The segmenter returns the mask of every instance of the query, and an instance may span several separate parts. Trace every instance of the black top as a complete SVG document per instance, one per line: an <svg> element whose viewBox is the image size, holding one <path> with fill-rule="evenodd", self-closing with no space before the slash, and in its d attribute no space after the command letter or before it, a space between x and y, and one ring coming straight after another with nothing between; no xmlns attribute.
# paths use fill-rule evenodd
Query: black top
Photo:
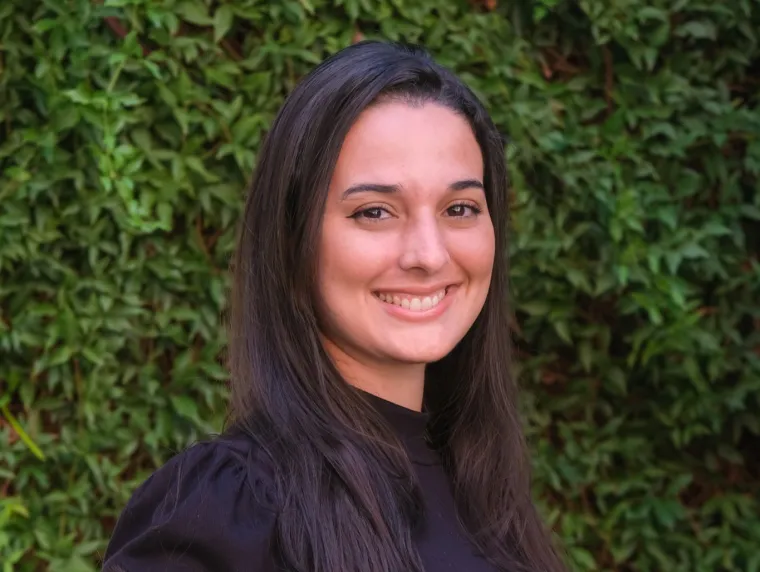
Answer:
<svg viewBox="0 0 760 572"><path fill-rule="evenodd" d="M273 572L278 568L267 550L277 509L269 486L271 473L263 456L258 454L255 447L245 436L232 439L219 439L194 445L170 460L136 490L119 519L105 555L104 572ZM425 504L425 521L415 531L414 539L427 572L492 572L496 570L481 557L466 537L458 521L449 479L443 469L438 454L427 446L424 435L428 418L428 413L413 411L374 396L368 396L374 405L400 434L419 478Z"/></svg>

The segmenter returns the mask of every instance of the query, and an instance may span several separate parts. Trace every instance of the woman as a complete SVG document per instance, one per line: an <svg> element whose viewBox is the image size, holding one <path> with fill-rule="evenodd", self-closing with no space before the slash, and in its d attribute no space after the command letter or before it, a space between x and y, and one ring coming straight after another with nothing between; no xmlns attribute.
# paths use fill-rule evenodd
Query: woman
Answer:
<svg viewBox="0 0 760 572"><path fill-rule="evenodd" d="M510 370L505 243L507 214L505 161L502 140L480 102L458 79L417 49L368 41L349 47L322 63L298 85L282 107L263 146L246 205L235 261L229 350L232 385L230 428L220 438L193 446L167 463L138 489L119 520L106 555L105 570L148 571L464 571L559 571L565 569L531 501L529 471Z"/></svg>

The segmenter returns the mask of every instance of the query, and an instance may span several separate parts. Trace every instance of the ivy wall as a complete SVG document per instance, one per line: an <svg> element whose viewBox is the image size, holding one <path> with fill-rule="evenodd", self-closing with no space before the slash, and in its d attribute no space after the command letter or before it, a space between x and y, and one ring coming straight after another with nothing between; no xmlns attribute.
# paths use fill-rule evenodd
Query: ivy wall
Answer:
<svg viewBox="0 0 760 572"><path fill-rule="evenodd" d="M303 74L327 55L363 37L420 42L477 90L510 140L508 151L513 187L513 290L516 336L527 421L535 452L536 496L565 544L576 571L760 571L760 3L756 0L469 0L189 0L2 0L0 15L0 564L3 571L95 571L115 519L135 486L173 453L222 426L226 373L220 361L228 265L245 188L260 142L284 97Z"/></svg>

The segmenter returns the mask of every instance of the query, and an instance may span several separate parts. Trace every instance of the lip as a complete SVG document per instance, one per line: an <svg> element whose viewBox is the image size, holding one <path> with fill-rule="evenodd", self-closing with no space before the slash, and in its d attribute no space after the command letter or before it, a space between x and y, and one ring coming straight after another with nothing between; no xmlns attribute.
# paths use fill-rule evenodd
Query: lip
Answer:
<svg viewBox="0 0 760 572"><path fill-rule="evenodd" d="M446 288L446 295L437 305L427 310L423 310L415 311L382 301L374 293L373 295L386 312L392 316L410 322L421 322L435 319L444 313L452 303L458 289L458 285L454 284L440 287L436 290L428 290L417 294L415 291L415 296L428 295ZM399 290L406 294L411 294L411 290ZM392 290L380 290L377 292L392 292Z"/></svg>
<svg viewBox="0 0 760 572"><path fill-rule="evenodd" d="M374 289L373 293L390 293L407 294L414 297L431 296L442 290L447 290L456 286L454 283L440 283L442 284L424 287L401 287L395 288L391 287Z"/></svg>

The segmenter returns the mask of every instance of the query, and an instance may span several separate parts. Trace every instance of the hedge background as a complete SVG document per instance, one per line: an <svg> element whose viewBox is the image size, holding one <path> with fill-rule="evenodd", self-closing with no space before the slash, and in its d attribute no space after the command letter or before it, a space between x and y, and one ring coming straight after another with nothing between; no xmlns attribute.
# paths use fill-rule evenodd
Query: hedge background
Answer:
<svg viewBox="0 0 760 572"><path fill-rule="evenodd" d="M760 108L760 3L756 0L537 0L520 2L503 0L228 0L2 0L0 21L0 558L3 571L95 571L116 517L135 486L173 453L222 424L226 374L220 363L226 272L243 195L262 136L287 92L304 73L328 54L364 36L422 42L482 95L498 124L512 138L508 150L514 186L513 282L525 409L535 447L536 495L567 547L575 570L656 571L760 571Z"/></svg>

